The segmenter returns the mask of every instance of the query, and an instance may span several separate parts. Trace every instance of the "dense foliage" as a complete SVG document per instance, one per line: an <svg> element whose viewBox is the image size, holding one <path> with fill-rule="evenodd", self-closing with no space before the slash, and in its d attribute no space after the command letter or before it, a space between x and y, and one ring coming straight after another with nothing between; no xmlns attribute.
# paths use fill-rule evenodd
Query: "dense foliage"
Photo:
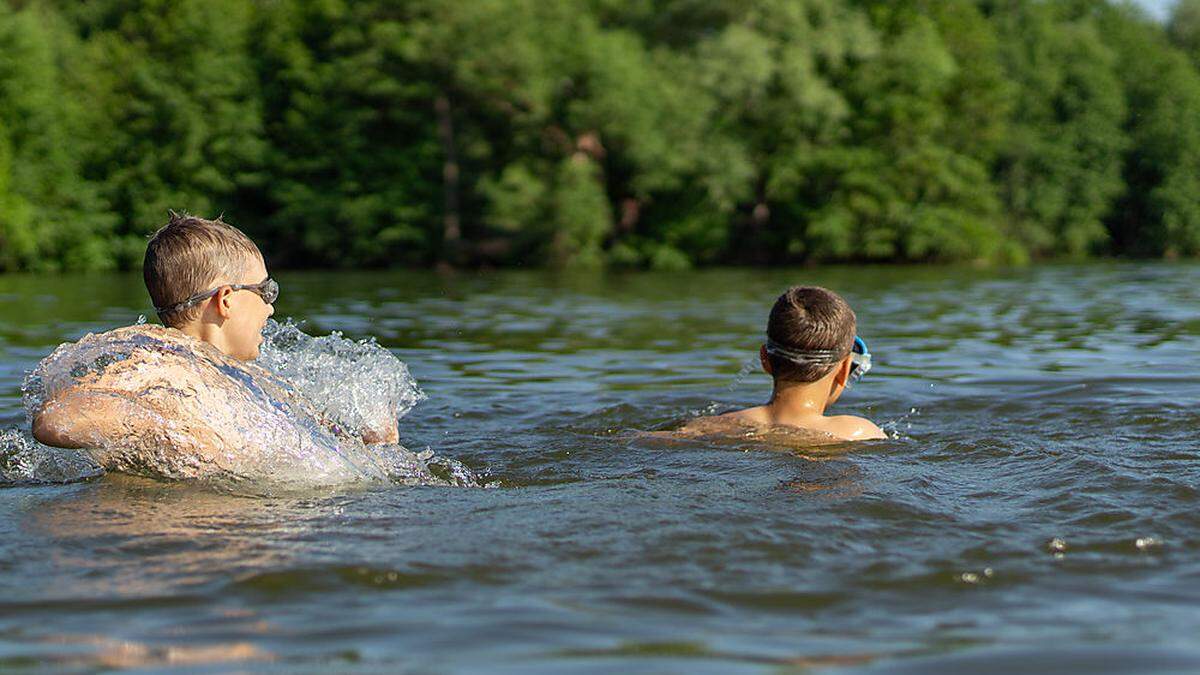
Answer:
<svg viewBox="0 0 1200 675"><path fill-rule="evenodd" d="M164 221L167 208L227 217L257 239L274 263L288 266L546 264L677 267L716 262L1002 260L1091 255L1194 256L1200 247L1200 0L1183 0L1165 26L1113 0L262 0L0 0L0 269L95 269L137 266L145 237Z"/></svg>

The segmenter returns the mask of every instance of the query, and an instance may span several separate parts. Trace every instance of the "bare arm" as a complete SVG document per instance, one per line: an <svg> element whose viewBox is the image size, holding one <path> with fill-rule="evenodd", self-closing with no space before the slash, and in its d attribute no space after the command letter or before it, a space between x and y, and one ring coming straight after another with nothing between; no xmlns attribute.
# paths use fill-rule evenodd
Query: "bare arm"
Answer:
<svg viewBox="0 0 1200 675"><path fill-rule="evenodd" d="M142 417L140 408L130 395L119 392L72 387L47 400L35 414L32 421L32 433L37 440L46 445L64 448L100 448L129 433L128 425Z"/></svg>
<svg viewBox="0 0 1200 675"><path fill-rule="evenodd" d="M82 449L104 469L177 478L199 477L235 470L238 456L230 460L230 451L243 451L248 445L238 431L227 427L215 428L204 419L202 409L189 405L172 407L167 420L152 406L131 392L83 386L74 386L60 392L41 407L32 419L32 433L39 442L56 447Z"/></svg>

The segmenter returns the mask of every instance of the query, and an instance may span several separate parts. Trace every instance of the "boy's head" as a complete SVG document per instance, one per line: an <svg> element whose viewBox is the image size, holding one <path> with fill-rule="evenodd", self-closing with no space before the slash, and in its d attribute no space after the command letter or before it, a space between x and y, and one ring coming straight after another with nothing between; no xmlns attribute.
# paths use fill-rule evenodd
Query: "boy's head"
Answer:
<svg viewBox="0 0 1200 675"><path fill-rule="evenodd" d="M168 223L153 235L147 245L143 269L145 283L160 319L166 325L200 335L231 356L246 360L257 358L263 325L273 312L272 304L278 287L268 280L263 258L258 248L243 232L219 219L209 220L172 212ZM190 331L202 323L208 330Z"/></svg>
<svg viewBox="0 0 1200 675"><path fill-rule="evenodd" d="M763 350L764 364L776 381L807 383L816 382L842 364L853 348L856 331L856 316L844 299L835 292L817 286L797 286L789 289L778 298L770 313L767 329L768 344Z"/></svg>

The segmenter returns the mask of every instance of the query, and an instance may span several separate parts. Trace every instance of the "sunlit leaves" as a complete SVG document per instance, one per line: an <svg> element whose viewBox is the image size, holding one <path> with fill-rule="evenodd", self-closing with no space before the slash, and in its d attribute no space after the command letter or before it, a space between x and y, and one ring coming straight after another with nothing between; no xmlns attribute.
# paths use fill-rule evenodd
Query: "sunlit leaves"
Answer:
<svg viewBox="0 0 1200 675"><path fill-rule="evenodd" d="M624 265L674 269L694 264L925 260L1006 261L1103 253L1179 256L1200 254L1200 1L1182 0L1165 27L1121 3L1098 0L554 0L274 0L248 3L240 0L12 0L0 6L0 269L132 267L168 208L228 216L260 240L273 264L329 266L432 264Z"/></svg>

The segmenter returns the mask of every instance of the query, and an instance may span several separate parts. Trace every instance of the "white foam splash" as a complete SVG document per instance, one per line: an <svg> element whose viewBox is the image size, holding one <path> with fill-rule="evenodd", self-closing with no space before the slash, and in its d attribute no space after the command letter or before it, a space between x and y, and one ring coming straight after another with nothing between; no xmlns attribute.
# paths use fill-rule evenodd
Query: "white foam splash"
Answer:
<svg viewBox="0 0 1200 675"><path fill-rule="evenodd" d="M0 430L0 485L42 484L47 483L70 483L103 475L104 470L87 456L77 451L55 448L40 444L27 433L17 429Z"/></svg>
<svg viewBox="0 0 1200 675"><path fill-rule="evenodd" d="M347 429L383 432L425 398L405 364L371 338L359 341L349 340L336 331L327 336L313 337L303 333L290 319L282 325L270 319L263 332L265 339L256 362L286 380L327 417Z"/></svg>

